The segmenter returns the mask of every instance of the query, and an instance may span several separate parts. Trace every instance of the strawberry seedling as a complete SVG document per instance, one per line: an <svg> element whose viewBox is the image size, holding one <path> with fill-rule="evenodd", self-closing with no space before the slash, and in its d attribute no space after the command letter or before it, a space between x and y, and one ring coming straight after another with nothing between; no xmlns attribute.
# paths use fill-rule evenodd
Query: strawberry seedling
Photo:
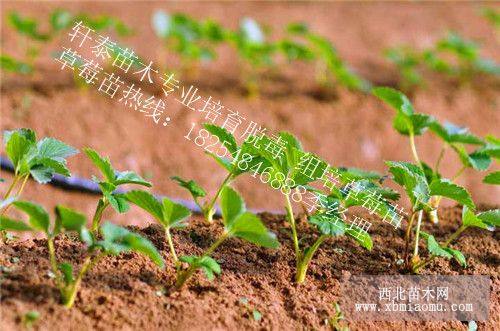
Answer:
<svg viewBox="0 0 500 331"><path fill-rule="evenodd" d="M124 196L124 198L146 211L158 222L164 227L167 242L176 268L178 269L180 265L173 243L171 235L171 229L185 227L187 224L186 218L190 216L191 214L190 210L182 205L173 202L167 198L162 198L160 202L151 194L145 191L136 190L127 192Z"/></svg>
<svg viewBox="0 0 500 331"><path fill-rule="evenodd" d="M463 232L469 228L474 228L474 227L491 231L500 226L500 209L492 210L479 213L476 215L464 205L462 215L462 225L442 243L438 243L434 236L423 231L421 233L422 238L426 241L426 245L430 255L429 257L413 265L413 270L416 274L421 269L429 264L437 257L443 257L449 259L454 258L464 269L467 265L466 259L461 251L448 247Z"/></svg>
<svg viewBox="0 0 500 331"><path fill-rule="evenodd" d="M123 213L129 210L129 205L123 194L115 192L119 186L127 184L143 185L141 186L152 187L151 183L145 180L133 171L127 171L119 172L114 169L111 164L109 158L100 156L94 149L86 148L84 151L92 162L100 171L103 177L102 181L94 175L93 179L99 186L102 192L102 196L99 200L92 222L92 232L96 233L99 227L103 212L110 205L119 213Z"/></svg>
<svg viewBox="0 0 500 331"><path fill-rule="evenodd" d="M30 231L34 233L43 233L47 239L51 271L55 278L56 285L60 291L62 304L68 308L72 307L84 276L106 255L117 255L123 252L135 252L143 254L151 259L154 263L163 268L164 262L160 254L149 240L122 227L106 222L99 228L103 239L98 241L86 227L87 220L85 216L71 209L58 205L55 210L56 218L51 226L49 214L39 205L24 201L17 201L12 203L16 208L29 216L28 221L15 220L0 216L0 228L5 231ZM86 245L87 256L81 266L75 278L72 265L66 262L58 264L55 249L54 242L56 237L63 232L78 232L81 241Z"/></svg>
<svg viewBox="0 0 500 331"><path fill-rule="evenodd" d="M287 31L290 35L301 39L308 46L303 46L309 51L304 54L304 58L310 58L312 55L316 61L317 80L321 85L329 84L332 79L338 84L353 90L369 91L371 84L367 81L352 71L342 59L335 48L329 40L324 37L310 31L306 25L301 23L293 23L288 25Z"/></svg>
<svg viewBox="0 0 500 331"><path fill-rule="evenodd" d="M236 237L257 245L268 248L277 248L279 244L274 233L270 232L261 221L259 217L247 211L243 200L237 192L228 186L226 186L222 189L221 196L222 221L224 226L224 231L212 245L202 254L198 256L193 255L180 257L181 261L189 264L188 269L179 272L176 281L176 287L181 288L193 275L198 269L202 269L209 280L213 279L215 274L220 274L221 270L220 266L215 259L211 257L212 253L225 241L230 238Z"/></svg>
<svg viewBox="0 0 500 331"><path fill-rule="evenodd" d="M35 131L24 128L12 131L5 131L3 138L6 153L14 168L14 178L4 194L3 199L5 201L9 199L15 190L14 197L19 197L24 189L26 183L30 176L39 183L44 184L48 183L55 173L69 177L71 173L67 167L67 158L78 153L76 149L56 139L47 137L37 141ZM7 210L9 204L3 204L2 216Z"/></svg>
<svg viewBox="0 0 500 331"><path fill-rule="evenodd" d="M371 189L379 190L379 188L369 180L373 174L355 170L342 169L343 191L333 187L328 195L323 194L309 185L309 184L322 177L326 167L331 171L340 171L330 167L313 154L304 151L299 141L292 135L286 132L281 132L277 137L286 144L281 152L274 154L268 147L274 143L271 139L263 135L258 138L259 144L255 143L256 137L249 138L243 145L242 150L246 151L242 159L235 164L241 169L247 171L255 178L258 173L262 182L281 192L285 198L285 206L295 253L296 271L296 280L298 284L304 282L309 265L315 253L323 242L330 237L345 234L352 237L366 249L372 249L372 242L370 236L357 225L347 226L342 215L342 209L361 205ZM308 189L318 195L319 206L315 214L308 216L309 223L316 226L320 234L311 246L302 248L297 229L296 220L292 206L292 201L299 202ZM312 158L316 158L317 164L309 174L304 171L304 163ZM356 199L349 194L348 181L356 181L358 194ZM384 208L385 214L393 212L384 201L380 201L380 214Z"/></svg>
<svg viewBox="0 0 500 331"><path fill-rule="evenodd" d="M225 37L225 32L219 24L211 20L198 21L184 14L176 13L171 15L161 11L156 11L152 17L152 25L156 35L164 41L165 48L178 54L181 62L181 70L185 75L197 67L198 61L210 61L216 58L215 46L223 41Z"/></svg>
<svg viewBox="0 0 500 331"><path fill-rule="evenodd" d="M235 137L225 129L212 124L206 123L203 129L200 130L197 137L192 140L191 135L195 125L185 137L186 139L194 141L197 146L204 148L206 153L213 158L222 167L227 171L227 175L219 187L214 197L202 204L199 199L206 196L206 191L193 180L187 181L177 176L172 177L180 186L188 190L192 196L194 201L210 224L216 211L215 205L224 187L232 182L238 176L248 171L252 165L244 169L238 167L239 162L243 159L244 155L248 154L246 145L242 146L238 146ZM250 162L255 164L263 160L260 158L256 158ZM216 151L214 146L219 146L220 146Z"/></svg>
<svg viewBox="0 0 500 331"><path fill-rule="evenodd" d="M407 267L417 271L420 263L418 248L420 229L423 217L423 211L429 212L432 221L438 223L437 210L439 202L443 197L453 200L471 210L475 210L475 205L467 190L453 182L463 171L467 167L472 167L479 170L485 170L491 162L490 156L499 152L492 143L487 150L486 143L480 138L471 134L467 130L450 124L442 125L431 116L424 114L416 113L411 103L405 95L398 91L390 88L380 87L373 90L373 94L397 111L393 124L394 128L400 133L409 137L410 146L415 163L405 162L386 162L395 182L402 186L407 194L412 206L412 213L407 229L405 239L406 243L405 258ZM444 147L433 168L421 160L418 154L415 142L415 136L423 134L428 128L442 139L445 146L450 146L458 153L463 164L462 169L450 180L443 178L439 172L439 167L444 151ZM410 261L409 254L409 249L412 227L416 217L418 219L415 231L415 237L413 255ZM465 150L463 144L477 144L483 146L478 150L469 154Z"/></svg>

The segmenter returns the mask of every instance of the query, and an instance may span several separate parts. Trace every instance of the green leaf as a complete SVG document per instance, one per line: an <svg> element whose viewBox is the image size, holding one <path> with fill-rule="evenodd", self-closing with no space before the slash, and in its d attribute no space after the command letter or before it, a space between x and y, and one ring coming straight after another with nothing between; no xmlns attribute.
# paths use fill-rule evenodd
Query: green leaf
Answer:
<svg viewBox="0 0 500 331"><path fill-rule="evenodd" d="M500 185L500 171L495 171L497 172L493 172L484 177L483 182L484 183L496 185Z"/></svg>
<svg viewBox="0 0 500 331"><path fill-rule="evenodd" d="M482 171L488 169L492 161L489 155L482 149L480 149L471 153L468 153L463 145L457 144L455 143L450 145L457 153L463 165L467 167L471 167L477 170Z"/></svg>
<svg viewBox="0 0 500 331"><path fill-rule="evenodd" d="M44 138L37 143L38 155L39 158L45 158L52 159L56 161L61 162L66 158L74 155L78 153L78 150L56 139L52 138Z"/></svg>
<svg viewBox="0 0 500 331"><path fill-rule="evenodd" d="M140 190L133 190L124 194L124 196L127 200L141 208L149 213L158 221L166 226L169 224L165 224L165 219L163 211L163 206L153 195L148 192Z"/></svg>
<svg viewBox="0 0 500 331"><path fill-rule="evenodd" d="M41 184L45 184L51 181L52 178L54 174L54 170L50 167L48 167L41 165L34 165L29 172L36 181Z"/></svg>
<svg viewBox="0 0 500 331"><path fill-rule="evenodd" d="M279 243L276 238L276 235L266 228L259 217L249 212L244 212L243 214L239 214L232 222L226 224L226 230L230 235L241 238L257 245L269 248L275 248L279 247Z"/></svg>
<svg viewBox="0 0 500 331"><path fill-rule="evenodd" d="M373 242L370 236L366 231L359 227L355 225L351 224L350 226L345 228L345 233L353 238L363 247L368 250L371 250L373 246Z"/></svg>
<svg viewBox="0 0 500 331"><path fill-rule="evenodd" d="M125 171L123 172L118 172L115 179L114 184L118 186L118 185L129 184L135 184L150 187L152 186L152 184L144 179L133 171Z"/></svg>
<svg viewBox="0 0 500 331"><path fill-rule="evenodd" d="M221 270L220 266L217 261L209 256L200 256L202 257L194 256L181 256L179 259L180 261L185 262L197 269L200 268L203 270L208 280L212 281L214 277L214 274L220 274Z"/></svg>
<svg viewBox="0 0 500 331"><path fill-rule="evenodd" d="M63 279L66 285L68 285L73 284L75 280L73 274L73 268L71 264L67 263L62 263L58 265L59 270L61 271L63 275Z"/></svg>
<svg viewBox="0 0 500 331"><path fill-rule="evenodd" d="M115 171L112 166L109 160L109 158L104 158L99 155L96 151L90 148L85 148L84 151L86 154L97 168L101 171L105 178L107 182L113 183L115 180Z"/></svg>
<svg viewBox="0 0 500 331"><path fill-rule="evenodd" d="M26 138L21 132L15 131L5 135L6 139L6 152L14 167L17 173L19 170L21 165L21 161L26 158L29 154L30 150L34 149L34 143Z"/></svg>
<svg viewBox="0 0 500 331"><path fill-rule="evenodd" d="M239 194L234 190L228 186L225 186L222 190L220 200L222 215L223 220L226 227L231 227L233 222L237 217L245 212L246 208L243 200Z"/></svg>
<svg viewBox="0 0 500 331"><path fill-rule="evenodd" d="M308 219L309 222L317 226L319 231L323 234L334 236L342 235L346 232L345 224L341 218L335 215L328 215L325 213L320 213L322 214L311 215Z"/></svg>
<svg viewBox="0 0 500 331"><path fill-rule="evenodd" d="M113 208L114 209L119 213L124 213L128 211L130 207L127 200L124 196L123 194L114 194L110 193L107 191L103 191L103 194L109 202Z"/></svg>
<svg viewBox="0 0 500 331"><path fill-rule="evenodd" d="M73 21L73 17L70 12L60 9L56 9L51 13L49 21L50 21L51 26L54 31L59 31L68 28L69 26Z"/></svg>
<svg viewBox="0 0 500 331"><path fill-rule="evenodd" d="M109 222L105 222L101 227L101 231L104 240L97 243L107 252L115 255L127 251L132 251L140 253L148 257L162 269L165 265L162 256L151 242L145 238L122 227L113 224Z"/></svg>
<svg viewBox="0 0 500 331"><path fill-rule="evenodd" d="M218 164L229 172L236 176L237 175L241 173L243 173L237 167L233 167L232 162L231 160L227 158L223 158L216 155L207 151L205 151L205 153L213 158Z"/></svg>
<svg viewBox="0 0 500 331"><path fill-rule="evenodd" d="M491 210L479 213L477 216L482 222L490 226L499 227L500 227L500 209L493 209L495 210Z"/></svg>
<svg viewBox="0 0 500 331"><path fill-rule="evenodd" d="M184 220L191 215L190 210L184 206L180 204L175 203L167 198L163 198L162 202L162 206L164 218L169 228L182 227L186 226L186 222Z"/></svg>
<svg viewBox="0 0 500 331"><path fill-rule="evenodd" d="M413 164L406 162L401 162L387 161L386 163L389 167L389 171L394 175L394 181L404 187L415 210L422 209L421 204L427 204L430 198L430 189L427 183L425 175L421 168Z"/></svg>
<svg viewBox="0 0 500 331"><path fill-rule="evenodd" d="M31 227L37 230L45 232L47 234L49 234L49 216L47 212L40 205L33 203L25 201L16 201L12 203L16 208L24 212L29 215L29 223Z"/></svg>
<svg viewBox="0 0 500 331"><path fill-rule="evenodd" d="M445 179L437 179L430 183L430 196L441 196L446 197L455 201L471 209L475 210L475 205L468 191L464 188Z"/></svg>
<svg viewBox="0 0 500 331"><path fill-rule="evenodd" d="M447 258L449 259L453 257L453 255L444 248L442 248L433 236L423 231L420 232L422 238L427 239L427 248L430 254L438 256Z"/></svg>
<svg viewBox="0 0 500 331"><path fill-rule="evenodd" d="M205 197L206 195L206 191L193 180L186 181L181 178L177 176L174 176L170 178L175 181L182 187L186 188L191 194L195 199L199 197Z"/></svg>
<svg viewBox="0 0 500 331"><path fill-rule="evenodd" d="M55 226L53 232L53 236L57 235L63 229L66 231L74 231L78 233L82 241L89 246L92 245L94 240L90 232L86 227L87 220L86 216L74 210L64 206L58 205L55 209L56 215Z"/></svg>
<svg viewBox="0 0 500 331"><path fill-rule="evenodd" d="M463 226L470 227L478 227L484 229L489 229L488 225L485 223L477 216L466 206L464 206L462 212L462 222Z"/></svg>
<svg viewBox="0 0 500 331"><path fill-rule="evenodd" d="M237 152L238 148L236 141L233 135L224 128L211 124L207 123L203 124L203 125L207 131L211 133L213 135L219 138L219 143L224 145L233 156Z"/></svg>
<svg viewBox="0 0 500 331"><path fill-rule="evenodd" d="M49 173L57 173L62 175L68 177L71 175L69 170L66 165L66 160L58 161L54 159L46 158L36 161L42 165L38 165L34 166L34 167L38 167L38 171L41 171L42 168L50 168L51 170L47 169L43 170L48 174ZM32 170L33 172L33 167Z"/></svg>
<svg viewBox="0 0 500 331"><path fill-rule="evenodd" d="M433 132L446 142L451 144L452 143L459 143L480 145L484 145L484 141L480 138L470 133L468 128L464 127L461 127L449 122L447 122L443 125L436 121L434 121L429 127L432 132Z"/></svg>
<svg viewBox="0 0 500 331"><path fill-rule="evenodd" d="M33 229L22 221L14 220L7 217L1 216L0 217L0 230L5 231L32 231Z"/></svg>
<svg viewBox="0 0 500 331"><path fill-rule="evenodd" d="M392 88L386 87L377 87L372 89L372 93L377 97L389 105L397 111L402 113L407 116L413 115L414 111L413 106L408 98L403 93Z"/></svg>
<svg viewBox="0 0 500 331"><path fill-rule="evenodd" d="M461 251L447 247L443 249L445 250L452 255L455 259L462 267L466 268L467 266L466 258L465 257Z"/></svg>

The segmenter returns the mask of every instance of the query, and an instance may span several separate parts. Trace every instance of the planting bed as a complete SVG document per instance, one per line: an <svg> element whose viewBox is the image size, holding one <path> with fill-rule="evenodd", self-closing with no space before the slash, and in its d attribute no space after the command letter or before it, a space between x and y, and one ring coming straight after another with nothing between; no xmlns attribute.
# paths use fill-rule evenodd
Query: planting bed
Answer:
<svg viewBox="0 0 500 331"><path fill-rule="evenodd" d="M11 244L0 249L0 264L8 267L8 272L3 272L2 324L5 330L20 328L20 315L26 311L35 309L42 314L36 328L55 330L167 329L171 330L256 329L286 330L308 328L329 329L327 321L333 314L333 304L341 299L341 281L352 275L366 274L381 275L402 273L396 261L400 258L404 245L401 235L390 226L380 225L373 231L374 249L369 253L345 238L330 239L322 247L312 265L306 283L300 286L293 285L294 269L293 251L283 217L266 213L261 215L267 226L277 234L282 245L277 251L257 247L234 238L221 246L214 256L221 264L224 273L215 281L209 282L198 273L193 282L179 292L172 291L176 271L170 265L163 273L147 259L135 254L125 254L104 259L85 280L73 310L67 310L58 304L59 295L46 273L50 270L45 241L31 240ZM500 322L499 268L500 248L498 235L479 231L471 231L452 246L463 251L468 258L469 267L464 269L454 262L438 260L423 273L453 275L464 274L491 275L490 319L487 323L477 322L481 329L493 331ZM174 241L180 252L187 254L198 253L207 248L220 232L219 224L207 225L196 216L191 227L174 233ZM456 322L354 322L349 324L352 330L380 330L397 329L420 330L467 330L467 324ZM434 227L427 222L423 229L435 233L439 240L454 230L460 221L461 208L444 208L440 213L442 225ZM58 258L78 263L81 259L75 259L83 252L81 244L67 237L56 240ZM167 261L169 257L163 231L156 224L135 230L149 238L161 251ZM299 227L308 237L313 231L301 220ZM263 315L257 322L252 315L255 308ZM15 263L10 262L14 258L20 259ZM246 297L248 304L243 303Z"/></svg>
<svg viewBox="0 0 500 331"><path fill-rule="evenodd" d="M368 252L348 236L328 237L313 257L304 284L295 284L296 261L282 193L245 174L230 184L244 199L249 210L257 212L268 229L276 233L281 246L275 250L260 247L238 238L229 238L211 256L220 263L222 273L209 282L199 270L181 291L174 290L176 272L163 227L136 205L123 215L108 207L101 219L125 226L149 239L165 259L166 269L161 270L145 256L130 252L105 257L84 277L73 308L65 309L53 278L46 239L39 234L18 234L21 239L0 244L0 330L22 330L25 326L24 313L37 310L41 316L32 324L35 330L289 330L331 329L335 306L342 298L341 284L352 275L392 275L409 273L403 264L408 216L398 230L361 208L349 209L349 216L357 215L373 223L369 231L374 247ZM88 179L99 172L83 151L87 146L110 158L116 170L132 170L153 184L150 193L190 200L190 194L169 178L175 175L196 180L212 198L228 173L204 153L202 149L184 137L195 122L199 129L205 121L200 113L188 109L171 97L165 101L172 121L164 127L97 91L95 85L85 90L76 87L70 74L46 52L36 61L37 71L33 76L6 74L2 77L0 108L0 132L24 127L33 129L39 138L50 136L82 151L67 161L72 175ZM476 13L482 7L469 3L299 3L293 4L256 2L238 3L84 2L44 2L34 6L26 2L4 1L1 5L2 18L12 9L25 15L45 17L55 8L115 15L136 30L135 34L119 41L134 49L144 59L177 65L175 57L167 54L150 27L151 14L158 8L170 13L182 12L197 18L212 17L226 27L235 28L242 16L252 17L277 31L291 21L306 21L312 29L332 41L344 61L376 86L398 87L398 72L382 55L384 49L404 42L425 49L451 29L482 43L481 53L499 62L498 32ZM216 60L202 65L181 80L184 86L194 85L205 98L209 96L273 132L285 130L294 134L302 143L305 150L315 153L335 167L355 167L390 175L385 160L414 162L410 145L392 126L394 111L371 94L338 87L320 87L315 80L314 65L305 63L284 63L264 72L259 96L249 97L240 79L240 65L234 51L223 45ZM464 84L435 73L427 73L426 84L407 92L416 111L465 126L478 136L499 135L499 77L479 76ZM480 330L498 330L500 323L500 247L498 231L467 229L450 247L462 251L468 261L465 269L454 260L438 258L420 271L424 275L489 275L491 280L489 321L477 323ZM30 179L24 188L21 199L36 202L50 211L60 203L91 217L95 211L98 196L41 185ZM222 234L221 218L208 225L199 214L192 215L187 228L171 229L178 256L201 254ZM485 174L500 170L496 159L486 173L468 168L456 182L467 189L478 207L476 212L500 208L500 186L483 184ZM360 322L348 320L340 323L355 330L468 330L467 322ZM435 225L424 215L422 230L434 235L439 242L445 241L462 223L462 207L444 200L439 209L440 224ZM77 272L87 253L84 245L75 234L60 234L55 240L57 260L71 262ZM304 207L297 203L291 208L296 211L301 248L313 244L319 233L302 212ZM418 153L422 160L435 160L440 153L441 141L430 133L416 137ZM462 166L449 147L439 168L444 177L451 178ZM17 56L17 35L2 21L2 50ZM162 96L161 85L142 84L131 75L122 75L126 82L138 84L151 95ZM70 44L67 34L50 43L49 51L59 51ZM411 210L403 190L389 179L382 183L403 193L398 203ZM15 176L2 170L1 196ZM21 211L11 207L9 217L23 219ZM420 249L422 259L429 255L422 239ZM137 189L133 184L124 188Z"/></svg>

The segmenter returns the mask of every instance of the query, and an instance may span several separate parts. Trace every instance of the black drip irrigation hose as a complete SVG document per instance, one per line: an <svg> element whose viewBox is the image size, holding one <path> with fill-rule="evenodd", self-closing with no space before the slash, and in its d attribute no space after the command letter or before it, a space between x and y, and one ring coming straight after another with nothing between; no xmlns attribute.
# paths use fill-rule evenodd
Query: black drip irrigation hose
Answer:
<svg viewBox="0 0 500 331"><path fill-rule="evenodd" d="M99 195L102 193L97 183L91 180L74 176L67 177L57 174L56 173L48 184L67 191L73 191L90 194ZM170 199L173 201L183 205L189 209L194 213L201 214L200 208L193 202L185 199ZM8 158L0 155L0 169L14 173L14 169L13 165ZM216 212L215 216L221 216L220 210L218 206L216 206ZM126 191L122 189L117 189L115 193L125 193ZM160 198L165 196L154 194L155 197Z"/></svg>
<svg viewBox="0 0 500 331"><path fill-rule="evenodd" d="M55 173L51 180L48 184L67 191L73 191L90 194L99 195L102 193L97 183L91 180L74 176L66 177ZM171 198L171 200L184 206L196 214L201 214L202 212L198 206L192 201L184 199ZM0 169L14 173L14 169L13 165L8 158L0 155ZM215 205L216 211L215 216L220 218L222 214L218 205ZM249 210L254 213L259 213L264 212L261 210ZM157 194L154 194L155 197L160 199L165 196ZM125 193L126 191L118 188L117 193ZM280 212L272 212L276 214Z"/></svg>

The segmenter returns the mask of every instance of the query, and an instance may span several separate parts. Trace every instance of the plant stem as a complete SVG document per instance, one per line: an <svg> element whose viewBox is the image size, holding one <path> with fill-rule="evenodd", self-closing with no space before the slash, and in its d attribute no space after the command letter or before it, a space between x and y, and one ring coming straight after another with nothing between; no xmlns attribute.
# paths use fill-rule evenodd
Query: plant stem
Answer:
<svg viewBox="0 0 500 331"><path fill-rule="evenodd" d="M171 236L170 229L169 227L165 227L165 231L166 237L174 263L176 266L177 268L179 265L179 261L176 253L175 250Z"/></svg>
<svg viewBox="0 0 500 331"><path fill-rule="evenodd" d="M410 145L412 152L414 158L416 162L419 167L422 167L420 159L418 155L418 153L416 149L415 138L414 134L412 133L411 132L409 136L410 140Z"/></svg>
<svg viewBox="0 0 500 331"><path fill-rule="evenodd" d="M95 264L105 255L105 253L101 253L92 258L89 256L86 258L74 283L68 289L64 291L63 295L64 305L67 308L71 308L73 305L76 298L76 293L77 295L83 277L88 270L92 269Z"/></svg>
<svg viewBox="0 0 500 331"><path fill-rule="evenodd" d="M178 289L182 288L182 287L185 283L194 273L198 268L196 265L192 264L188 269L179 273L176 282L175 287ZM215 249L219 246L230 236L229 233L225 232L203 253L203 254L200 258L211 255Z"/></svg>
<svg viewBox="0 0 500 331"><path fill-rule="evenodd" d="M440 151L438 158L434 167L434 172L437 173L438 173L440 164L442 160L447 146L446 143L444 143Z"/></svg>
<svg viewBox="0 0 500 331"><path fill-rule="evenodd" d="M407 265L408 268L409 266L409 247L410 243L411 231L412 225L416 214L414 211L412 214L406 230L405 237L405 242L404 259Z"/></svg>
<svg viewBox="0 0 500 331"><path fill-rule="evenodd" d="M300 284L300 283L304 283L307 272L309 264L312 259L313 256L320 246L328 236L323 234L324 235L321 235L309 249L300 262L297 267L296 276L296 282Z"/></svg>
<svg viewBox="0 0 500 331"><path fill-rule="evenodd" d="M466 168L466 166L462 166L458 172L452 177L451 182L453 182L461 176Z"/></svg>
<svg viewBox="0 0 500 331"><path fill-rule="evenodd" d="M442 247L448 247L452 241L456 239L460 234L468 228L467 226L461 225L442 245ZM438 255L432 255L432 256L414 266L413 269L414 272L417 273L419 269L420 269L426 266L434 260L437 256Z"/></svg>
<svg viewBox="0 0 500 331"><path fill-rule="evenodd" d="M3 197L3 200L6 200L10 195L10 194L14 188L16 184L20 178L20 177L16 175L16 177L15 175L11 184L6 192Z"/></svg>
<svg viewBox="0 0 500 331"><path fill-rule="evenodd" d="M52 237L48 237L47 241L49 253L49 258L52 271L55 277L56 285L62 293L63 288L59 274L60 275L57 264L56 255L55 253L54 242L53 243L54 238Z"/></svg>
<svg viewBox="0 0 500 331"><path fill-rule="evenodd" d="M92 231L95 235L97 233L100 222L104 211L107 207L109 204L105 199L104 197L100 199L99 200L95 213L93 217L92 226Z"/></svg>
<svg viewBox="0 0 500 331"><path fill-rule="evenodd" d="M215 212L214 206L221 193L223 188L231 181L232 177L232 173L229 173L224 180L213 198L210 203L203 208L204 213L206 220L207 218L208 223L212 223Z"/></svg>
<svg viewBox="0 0 500 331"><path fill-rule="evenodd" d="M415 243L413 255L414 258L418 256L419 240L420 229L422 220L423 212L423 210L420 210L418 216L417 224L416 229L415 239Z"/></svg>
<svg viewBox="0 0 500 331"><path fill-rule="evenodd" d="M290 195L285 195L287 205L286 206L287 213L292 231L292 238L294 243L294 247L296 260L297 268L302 258L298 240L298 238L296 228L295 219L293 214L293 210L289 196Z"/></svg>

